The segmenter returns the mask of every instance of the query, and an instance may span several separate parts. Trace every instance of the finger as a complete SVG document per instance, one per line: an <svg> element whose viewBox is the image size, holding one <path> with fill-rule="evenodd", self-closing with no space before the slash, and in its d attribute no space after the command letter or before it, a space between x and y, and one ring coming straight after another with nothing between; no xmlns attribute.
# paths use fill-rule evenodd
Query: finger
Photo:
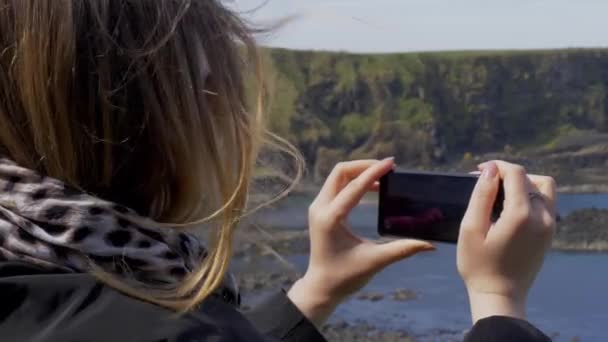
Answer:
<svg viewBox="0 0 608 342"><path fill-rule="evenodd" d="M367 193L369 188L384 175L394 168L394 161L391 157L382 161L377 162L363 172L356 178L349 182L347 186L342 189L336 196L334 200L330 204L330 209L340 220L347 216L350 211L359 203L363 196Z"/></svg>
<svg viewBox="0 0 608 342"><path fill-rule="evenodd" d="M482 167L483 172L479 178L470 199L468 207L463 219L459 239L465 241L474 236L478 239L484 240L491 225L492 214L497 195L499 188L499 177L497 163L488 163Z"/></svg>
<svg viewBox="0 0 608 342"><path fill-rule="evenodd" d="M544 196L539 189L531 180L530 176L528 176L528 183L530 207L531 209L530 214L530 218L531 222L536 223L542 223L544 215L549 212L547 201Z"/></svg>
<svg viewBox="0 0 608 342"><path fill-rule="evenodd" d="M555 213L556 209L555 207L557 198L556 185L555 180L551 177L535 175L528 175L529 179L543 196L547 204L547 208L551 213Z"/></svg>
<svg viewBox="0 0 608 342"><path fill-rule="evenodd" d="M432 244L424 241L405 239L403 240L397 240L382 244L370 245L371 251L372 264L375 269L374 271L378 271L389 265L422 252L433 251L436 249Z"/></svg>
<svg viewBox="0 0 608 342"><path fill-rule="evenodd" d="M529 190L529 180L527 177L526 171L522 166L509 163L502 161L495 161L500 176L503 181L503 185L505 194L505 204L504 213L508 215L522 215L528 213L530 209Z"/></svg>
<svg viewBox="0 0 608 342"><path fill-rule="evenodd" d="M534 226L544 232L552 234L556 224L555 193L555 181L550 177L531 175L529 175L530 185L533 189L532 191L540 195L531 197L531 206L532 208L531 219L534 224Z"/></svg>
<svg viewBox="0 0 608 342"><path fill-rule="evenodd" d="M377 181L378 182L374 182L374 184L370 187L369 191L371 192L375 192L379 191L380 187L380 183Z"/></svg>
<svg viewBox="0 0 608 342"><path fill-rule="evenodd" d="M324 184L317 197L317 201L325 204L330 202L340 191L345 185L349 181L356 177L371 166L378 162L377 160L359 160L355 161L343 162L337 164L331 172Z"/></svg>

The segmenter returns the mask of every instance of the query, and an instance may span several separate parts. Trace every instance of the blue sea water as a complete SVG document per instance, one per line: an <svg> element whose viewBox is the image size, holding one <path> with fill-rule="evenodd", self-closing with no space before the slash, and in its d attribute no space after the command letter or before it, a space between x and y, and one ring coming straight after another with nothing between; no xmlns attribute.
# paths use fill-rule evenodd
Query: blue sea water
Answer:
<svg viewBox="0 0 608 342"><path fill-rule="evenodd" d="M385 299L375 302L353 299L342 305L333 316L333 320L344 320L351 322L363 320L381 328L404 329L420 336L422 340L432 340L438 331L453 332L455 337L470 327L470 316L465 289L458 275L455 264L455 246L440 244L436 252L420 255L387 268L373 279L363 291L385 294ZM548 256L530 295L529 304L529 320L553 337L555 341L570 341L576 337L581 341L608 341L608 254L592 253L574 253L552 252ZM295 197L287 200L280 210L275 210L261 216L261 221L275 225L280 223L287 228L302 229L306 226L306 209L311 198ZM580 195L560 195L558 206L561 215L566 215L574 210L585 208L608 208L608 194ZM376 206L372 203L358 207L352 214L350 220L354 231L360 235L374 236L376 223ZM405 302L393 301L389 295L401 287L417 292L418 299ZM307 254L290 258L303 271L307 263Z"/></svg>

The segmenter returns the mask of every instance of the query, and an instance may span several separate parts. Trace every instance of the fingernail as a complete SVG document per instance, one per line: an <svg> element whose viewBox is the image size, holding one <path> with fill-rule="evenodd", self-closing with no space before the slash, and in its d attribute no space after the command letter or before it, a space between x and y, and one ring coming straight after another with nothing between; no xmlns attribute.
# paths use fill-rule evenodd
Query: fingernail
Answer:
<svg viewBox="0 0 608 342"><path fill-rule="evenodd" d="M493 180L496 176L498 174L498 170L496 164L492 162L488 162L490 163L485 163L481 177L482 177L488 180Z"/></svg>
<svg viewBox="0 0 608 342"><path fill-rule="evenodd" d="M388 157L383 160L383 162L386 162L391 161L392 163L392 168L395 169L396 167L395 161L395 157Z"/></svg>
<svg viewBox="0 0 608 342"><path fill-rule="evenodd" d="M437 248L433 245L430 244L423 247L423 251L435 251L436 249Z"/></svg>

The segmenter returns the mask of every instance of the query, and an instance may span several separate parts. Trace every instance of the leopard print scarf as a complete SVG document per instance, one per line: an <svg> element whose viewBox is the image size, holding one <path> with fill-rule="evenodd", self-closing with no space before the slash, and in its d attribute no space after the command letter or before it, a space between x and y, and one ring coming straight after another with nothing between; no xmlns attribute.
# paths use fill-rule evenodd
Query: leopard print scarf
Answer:
<svg viewBox="0 0 608 342"><path fill-rule="evenodd" d="M6 159L0 159L0 260L20 261L50 269L68 272L87 272L93 267L108 273L132 285L161 290L173 288L207 256L206 249L195 236L172 229L160 228L152 221L140 216L131 209L97 198L72 188L60 181L21 167ZM233 278L230 274L218 292L227 302L238 305L238 291Z"/></svg>

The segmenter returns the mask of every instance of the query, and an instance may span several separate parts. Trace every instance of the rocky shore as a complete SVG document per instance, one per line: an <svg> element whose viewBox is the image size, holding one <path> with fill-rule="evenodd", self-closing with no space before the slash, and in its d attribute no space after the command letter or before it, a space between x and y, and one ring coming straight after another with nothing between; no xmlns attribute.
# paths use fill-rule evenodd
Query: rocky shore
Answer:
<svg viewBox="0 0 608 342"><path fill-rule="evenodd" d="M558 223L556 234L554 241L553 247L560 250L575 251L583 251L608 252L608 209L584 209L576 211L565 217Z"/></svg>
<svg viewBox="0 0 608 342"><path fill-rule="evenodd" d="M416 340L406 332L392 331L386 331L380 330L364 322L353 324L349 324L344 322L337 323L325 326L322 330L325 337L330 341L348 341L357 342L370 341L393 342L412 342Z"/></svg>
<svg viewBox="0 0 608 342"><path fill-rule="evenodd" d="M245 304L242 310L247 311L250 305L270 291L280 288L289 288L301 275L301 269L297 269L286 259L296 255L306 255L310 250L307 230L285 230L274 228L262 229L249 227L239 230L234 255L235 267ZM561 219L558 225L554 245L555 249L567 251L583 251L608 252L608 210L592 209L578 210ZM334 322L323 327L323 333L331 341L460 341L464 332L444 331L437 331L425 336L413 336L407 331L389 331L374 326L367 322ZM400 288L391 293L376 293L362 292L354 296L354 300L377 302L386 301L415 301L418 297L417 293L405 288Z"/></svg>

